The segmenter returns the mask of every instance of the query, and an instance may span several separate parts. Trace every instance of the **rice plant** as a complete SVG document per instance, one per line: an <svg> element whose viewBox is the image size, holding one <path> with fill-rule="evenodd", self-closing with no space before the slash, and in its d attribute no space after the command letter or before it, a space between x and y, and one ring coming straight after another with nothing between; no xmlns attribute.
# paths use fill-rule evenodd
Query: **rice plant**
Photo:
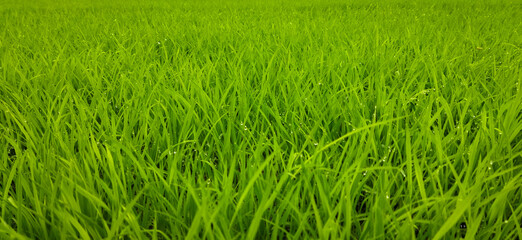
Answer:
<svg viewBox="0 0 522 240"><path fill-rule="evenodd" d="M312 0L300 3L285 1L127 1L2 1L0 7L0 239L404 239L522 239L522 72L522 2L498 0L472 2L440 0L398 0L370 1Z"/></svg>

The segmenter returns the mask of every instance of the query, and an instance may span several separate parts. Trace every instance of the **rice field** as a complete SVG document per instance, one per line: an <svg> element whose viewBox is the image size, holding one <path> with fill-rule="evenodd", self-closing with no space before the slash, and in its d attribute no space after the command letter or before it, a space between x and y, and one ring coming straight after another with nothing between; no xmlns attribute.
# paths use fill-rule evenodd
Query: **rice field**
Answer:
<svg viewBox="0 0 522 240"><path fill-rule="evenodd" d="M472 2L440 0L395 0L371 1L311 0L307 2L275 1L119 1L94 0L26 1L3 0L0 5L0 239L460 239L522 239L522 15L522 1L485 0Z"/></svg>

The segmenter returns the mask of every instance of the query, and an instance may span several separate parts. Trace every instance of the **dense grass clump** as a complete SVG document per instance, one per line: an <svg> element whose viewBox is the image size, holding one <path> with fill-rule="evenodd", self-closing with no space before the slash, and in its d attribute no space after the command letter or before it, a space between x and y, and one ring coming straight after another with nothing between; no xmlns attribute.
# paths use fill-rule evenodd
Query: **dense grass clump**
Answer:
<svg viewBox="0 0 522 240"><path fill-rule="evenodd" d="M31 239L175 239L186 238L225 239L335 239L339 238L376 239L392 238L409 239L511 239L522 238L522 65L522 6L519 2L487 1L471 3L429 0L364 2L318 1L298 4L286 2L159 2L79 1L3 2L0 12L0 238Z"/></svg>

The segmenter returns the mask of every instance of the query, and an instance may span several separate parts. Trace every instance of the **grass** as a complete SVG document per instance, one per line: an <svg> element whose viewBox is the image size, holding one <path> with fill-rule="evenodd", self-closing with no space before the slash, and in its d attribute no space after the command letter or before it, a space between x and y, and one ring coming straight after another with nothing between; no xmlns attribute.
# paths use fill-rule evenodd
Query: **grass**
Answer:
<svg viewBox="0 0 522 240"><path fill-rule="evenodd" d="M319 1L304 3L218 2L108 2L78 1L23 3L5 0L0 11L0 238L15 239L173 239L186 238L227 239L309 238L404 239L522 239L522 74L522 6L520 2L486 1L472 3L422 0L415 1L351 2Z"/></svg>

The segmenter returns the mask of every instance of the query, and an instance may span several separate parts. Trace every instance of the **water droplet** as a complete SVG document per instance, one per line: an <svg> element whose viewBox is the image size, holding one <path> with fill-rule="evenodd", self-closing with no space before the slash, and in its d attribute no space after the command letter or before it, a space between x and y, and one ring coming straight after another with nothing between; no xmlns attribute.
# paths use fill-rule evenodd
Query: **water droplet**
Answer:
<svg viewBox="0 0 522 240"><path fill-rule="evenodd" d="M318 145L317 141L316 143L314 143L315 146L319 146Z"/></svg>

